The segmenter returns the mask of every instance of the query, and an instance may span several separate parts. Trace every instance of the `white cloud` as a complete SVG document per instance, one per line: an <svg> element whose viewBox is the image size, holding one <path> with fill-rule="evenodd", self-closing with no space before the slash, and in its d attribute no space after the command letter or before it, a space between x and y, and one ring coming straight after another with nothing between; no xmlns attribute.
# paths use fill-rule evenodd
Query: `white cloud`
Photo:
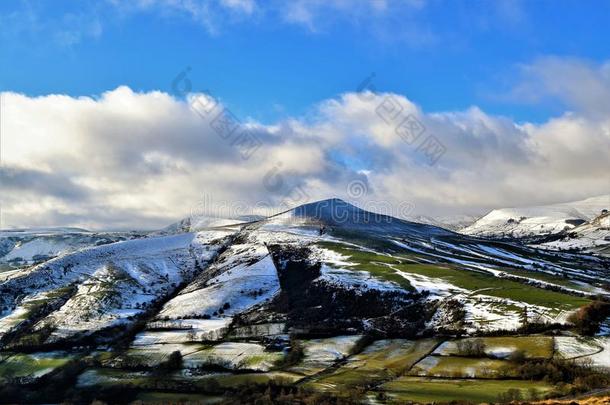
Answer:
<svg viewBox="0 0 610 405"><path fill-rule="evenodd" d="M48 4L34 1L15 1L10 11L0 12L0 38L8 43L15 42L22 44L26 41L36 44L42 39L46 40L50 39L52 44L65 48L70 48L86 40L95 40L103 34L103 17L99 15L96 9L88 7L78 7L74 9L66 9L56 14L47 12Z"/></svg>
<svg viewBox="0 0 610 405"><path fill-rule="evenodd" d="M600 64L573 58L549 57L543 57L530 64L520 65L520 80L511 91L512 98L520 102L526 101L534 103L559 100L566 106L581 113L600 115L608 115L610 111L610 62Z"/></svg>
<svg viewBox="0 0 610 405"><path fill-rule="evenodd" d="M348 186L355 179L369 186L368 200L387 202L396 208L405 201L416 206L419 214L479 212L496 207L555 202L608 193L609 165L606 152L610 149L610 118L583 112L568 113L540 124L518 124L507 118L490 115L475 107L462 111L426 113L404 96L393 94L347 94L318 104L314 118L292 118L267 126L253 122L247 126L263 144L248 160L244 160L233 136L224 140L210 125L210 117L202 117L185 102L162 92L137 93L124 86L94 98L57 95L34 97L4 92L2 135L3 226L73 225L91 228L157 228L188 214L207 195L206 205L231 203L242 204L241 214L260 203L274 205L304 190L309 200L338 196L349 199ZM410 145L395 132L396 122L387 124L378 114L388 97L401 105L403 116L410 115L422 122L427 131ZM432 133L446 146L446 152L434 167L417 147Z"/></svg>
<svg viewBox="0 0 610 405"><path fill-rule="evenodd" d="M230 9L240 12L242 12L248 15L252 14L255 10L257 6L255 0L221 0L222 5Z"/></svg>
<svg viewBox="0 0 610 405"><path fill-rule="evenodd" d="M57 45L68 48L97 39L106 32L112 32L123 24L130 24L132 16L144 16L174 28L179 24L192 23L214 36L227 33L238 24L262 27L294 26L309 33L324 34L338 28L360 32L378 44L396 44L413 49L427 50L434 46L444 50L463 50L470 45L474 33L486 33L497 30L519 36L533 36L528 20L526 3L514 0L504 0L479 4L475 9L466 3L452 4L450 12L453 18L447 21L441 18L447 11L442 3L425 0L189 0L94 0L64 4L59 7L55 3L42 0L23 0L14 2L6 11L0 11L0 38L22 44L26 40L33 46Z"/></svg>
<svg viewBox="0 0 610 405"><path fill-rule="evenodd" d="M166 17L185 17L194 21L202 26L211 34L217 34L222 31L222 26L233 19L238 19L252 16L257 9L257 4L255 0L220 0L216 1L200 0L138 0L134 1L116 0L107 0L115 7L125 13L141 12L143 11L154 12Z"/></svg>
<svg viewBox="0 0 610 405"><path fill-rule="evenodd" d="M294 0L289 2L278 1L274 3L274 7L283 21L303 27L313 33L324 32L330 27L339 22L359 27L366 30L383 42L398 42L413 48L417 48L434 44L438 41L437 35L432 28L425 25L417 16L417 12L426 5L426 0Z"/></svg>

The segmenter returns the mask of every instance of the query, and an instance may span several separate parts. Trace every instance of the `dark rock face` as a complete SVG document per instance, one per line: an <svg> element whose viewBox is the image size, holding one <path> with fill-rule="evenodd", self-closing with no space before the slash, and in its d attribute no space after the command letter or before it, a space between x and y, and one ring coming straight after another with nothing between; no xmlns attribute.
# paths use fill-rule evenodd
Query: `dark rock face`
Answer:
<svg viewBox="0 0 610 405"><path fill-rule="evenodd" d="M587 222L583 219L566 219L565 222L567 224L575 226L581 225Z"/></svg>
<svg viewBox="0 0 610 405"><path fill-rule="evenodd" d="M277 309L287 314L287 326L294 331L312 335L329 336L347 332L356 333L369 333L386 337L413 337L422 332L426 321L431 316L424 303L425 294L396 290L357 289L330 283L321 277L321 263L311 259L311 251L307 248L275 245L268 246L277 269L282 291L275 302Z"/></svg>

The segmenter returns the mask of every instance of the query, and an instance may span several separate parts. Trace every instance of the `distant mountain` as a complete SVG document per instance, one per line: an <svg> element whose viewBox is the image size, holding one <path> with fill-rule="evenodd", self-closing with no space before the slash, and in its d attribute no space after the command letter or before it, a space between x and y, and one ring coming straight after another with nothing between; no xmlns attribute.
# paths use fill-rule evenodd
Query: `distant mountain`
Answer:
<svg viewBox="0 0 610 405"><path fill-rule="evenodd" d="M539 247L562 250L583 250L606 255L610 255L610 213L605 213L566 232L562 233L562 237L552 241L539 244Z"/></svg>
<svg viewBox="0 0 610 405"><path fill-rule="evenodd" d="M415 222L432 225L455 231L468 227L478 220L480 216L464 214L455 214L457 215L439 216L435 216L435 217L423 215L417 215L406 218L409 220Z"/></svg>
<svg viewBox="0 0 610 405"><path fill-rule="evenodd" d="M196 214L185 218L162 229L153 233L153 235L172 234L182 232L192 232L201 231L207 229L212 229L258 221L265 219L265 217L260 215L242 215L234 217L227 217L211 216L200 214Z"/></svg>
<svg viewBox="0 0 610 405"><path fill-rule="evenodd" d="M483 237L500 238L536 238L542 236L550 236L565 233L596 218L605 210L610 209L610 194L578 201L542 206L497 209L492 211L461 231L464 234Z"/></svg>
<svg viewBox="0 0 610 405"><path fill-rule="evenodd" d="M92 233L88 230L83 228L73 227L36 227L34 228L11 228L0 230L0 237L7 236L16 235L35 234L39 235L48 234L54 234L77 233Z"/></svg>
<svg viewBox="0 0 610 405"><path fill-rule="evenodd" d="M54 228L9 229L0 231L0 271L13 270L43 262L55 257L71 253L86 247L102 245L134 238L142 237L145 233L135 232L93 232L79 228L60 227Z"/></svg>

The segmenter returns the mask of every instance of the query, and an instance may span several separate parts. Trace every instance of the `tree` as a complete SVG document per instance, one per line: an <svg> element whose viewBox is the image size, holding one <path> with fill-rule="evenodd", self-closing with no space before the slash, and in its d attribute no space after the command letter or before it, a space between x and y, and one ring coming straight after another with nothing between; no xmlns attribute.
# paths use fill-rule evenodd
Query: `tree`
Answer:
<svg viewBox="0 0 610 405"><path fill-rule="evenodd" d="M583 335L591 336L598 332L603 321L610 316L610 303L602 301L595 301L582 307L575 313L569 319L574 325L578 332Z"/></svg>
<svg viewBox="0 0 610 405"><path fill-rule="evenodd" d="M164 371L172 371L180 369L182 366L182 356L180 351L175 351L170 354L170 355L166 361L160 365L160 369Z"/></svg>
<svg viewBox="0 0 610 405"><path fill-rule="evenodd" d="M465 339L457 341L457 347L460 355L468 357L481 357L485 355L485 347L484 343L481 339L475 338L473 339Z"/></svg>
<svg viewBox="0 0 610 405"><path fill-rule="evenodd" d="M527 306L524 306L520 315L520 320L522 324L522 326L526 327L529 323L528 313L528 309Z"/></svg>

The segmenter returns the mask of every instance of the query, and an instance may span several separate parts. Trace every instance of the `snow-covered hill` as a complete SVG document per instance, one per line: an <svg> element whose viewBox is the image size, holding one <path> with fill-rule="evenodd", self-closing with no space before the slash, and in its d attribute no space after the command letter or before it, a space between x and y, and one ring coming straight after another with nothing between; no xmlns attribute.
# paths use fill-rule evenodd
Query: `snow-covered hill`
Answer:
<svg viewBox="0 0 610 405"><path fill-rule="evenodd" d="M553 235L570 231L578 226L594 219L601 215L603 210L610 210L610 194L608 194L579 201L541 206L497 209L492 211L478 220L473 224L461 230L462 234L494 238L533 238Z"/></svg>
<svg viewBox="0 0 610 405"><path fill-rule="evenodd" d="M146 233L132 232L93 232L76 228L40 228L36 229L0 230L0 272L24 267L43 262L52 258L74 252L85 247L98 246L119 241L142 237Z"/></svg>
<svg viewBox="0 0 610 405"><path fill-rule="evenodd" d="M455 231L466 228L476 222L479 217L477 216L465 214L455 214L457 215L437 216L418 215L407 217L409 221L432 225Z"/></svg>
<svg viewBox="0 0 610 405"><path fill-rule="evenodd" d="M34 331L49 330L49 335L44 338L49 342L79 334L89 334L131 319L144 311L155 302L171 293L178 285L191 278L195 272L197 260L204 261L210 258L216 245L202 240L203 236L188 233L174 236L131 240L86 249L54 259L26 270L0 274L0 309L2 316L0 320L0 336L24 326L33 326Z"/></svg>
<svg viewBox="0 0 610 405"><path fill-rule="evenodd" d="M605 255L610 255L610 213L606 213L595 218L566 232L562 237L553 241L542 243L538 245L539 247L560 250L574 250L587 251Z"/></svg>
<svg viewBox="0 0 610 405"><path fill-rule="evenodd" d="M164 234L168 234L184 232L195 232L210 229L226 227L227 226L237 225L250 221L238 218L229 218L199 215L190 216L166 227L161 230L154 233L159 235Z"/></svg>

